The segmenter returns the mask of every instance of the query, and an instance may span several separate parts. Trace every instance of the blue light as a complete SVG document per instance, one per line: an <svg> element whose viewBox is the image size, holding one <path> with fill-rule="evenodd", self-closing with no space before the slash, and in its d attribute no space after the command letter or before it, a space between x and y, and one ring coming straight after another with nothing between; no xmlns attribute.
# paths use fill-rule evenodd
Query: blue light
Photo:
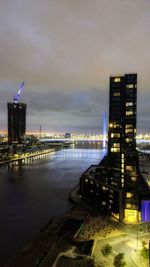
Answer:
<svg viewBox="0 0 150 267"><path fill-rule="evenodd" d="M150 200L142 200L141 205L141 216L142 222L150 222Z"/></svg>
<svg viewBox="0 0 150 267"><path fill-rule="evenodd" d="M104 113L103 122L103 149L107 148L106 147L106 141L107 127L107 123L106 112Z"/></svg>
<svg viewBox="0 0 150 267"><path fill-rule="evenodd" d="M25 84L25 82L22 82L19 88L19 90L15 97L14 98L14 102L17 103L18 103L19 97L22 90Z"/></svg>

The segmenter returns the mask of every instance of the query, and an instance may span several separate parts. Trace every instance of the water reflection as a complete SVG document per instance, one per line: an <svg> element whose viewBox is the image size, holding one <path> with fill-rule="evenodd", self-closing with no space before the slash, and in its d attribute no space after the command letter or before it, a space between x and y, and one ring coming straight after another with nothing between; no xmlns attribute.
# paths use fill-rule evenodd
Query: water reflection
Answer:
<svg viewBox="0 0 150 267"><path fill-rule="evenodd" d="M23 246L35 233L39 231L44 224L53 216L63 216L68 209L70 209L71 205L68 201L68 195L71 190L79 180L80 175L92 164L97 164L104 155L105 151L94 149L82 149L66 149L44 156L35 158L34 161L24 161L22 165L16 165L10 164L0 168L0 215L0 237L1 235L0 243L0 258L2 266L7 259L15 253L18 248Z"/></svg>

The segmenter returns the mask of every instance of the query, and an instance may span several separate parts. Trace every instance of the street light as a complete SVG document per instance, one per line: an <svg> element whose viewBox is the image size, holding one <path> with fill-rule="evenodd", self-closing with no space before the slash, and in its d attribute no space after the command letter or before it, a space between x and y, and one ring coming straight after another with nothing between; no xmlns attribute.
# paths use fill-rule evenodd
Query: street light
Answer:
<svg viewBox="0 0 150 267"><path fill-rule="evenodd" d="M149 239L148 246L148 262L149 262L148 266L150 267L150 241Z"/></svg>

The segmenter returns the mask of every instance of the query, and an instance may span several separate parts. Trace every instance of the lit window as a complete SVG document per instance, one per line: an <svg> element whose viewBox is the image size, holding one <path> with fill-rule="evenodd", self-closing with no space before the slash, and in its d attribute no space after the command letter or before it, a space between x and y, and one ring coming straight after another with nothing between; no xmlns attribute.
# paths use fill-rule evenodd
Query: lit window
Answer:
<svg viewBox="0 0 150 267"><path fill-rule="evenodd" d="M120 92L115 92L113 95L113 96L118 97L120 96Z"/></svg>
<svg viewBox="0 0 150 267"><path fill-rule="evenodd" d="M126 111L125 115L128 116L133 115L133 111Z"/></svg>
<svg viewBox="0 0 150 267"><path fill-rule="evenodd" d="M129 204L126 204L126 208L131 208L131 204L127 203Z"/></svg>
<svg viewBox="0 0 150 267"><path fill-rule="evenodd" d="M121 155L124 160L124 154L121 154Z"/></svg>
<svg viewBox="0 0 150 267"><path fill-rule="evenodd" d="M130 107L133 106L133 102L127 102L126 105L126 107Z"/></svg>
<svg viewBox="0 0 150 267"><path fill-rule="evenodd" d="M134 133L136 133L136 129L134 129Z"/></svg>
<svg viewBox="0 0 150 267"><path fill-rule="evenodd" d="M124 169L125 168L121 169L121 173L124 173Z"/></svg>
<svg viewBox="0 0 150 267"><path fill-rule="evenodd" d="M124 164L122 164L121 167L124 168Z"/></svg>
<svg viewBox="0 0 150 267"><path fill-rule="evenodd" d="M114 77L114 82L120 82L121 80L121 78L117 77L115 79Z"/></svg>
<svg viewBox="0 0 150 267"><path fill-rule="evenodd" d="M113 147L118 147L116 148L120 147L120 143L115 143L114 142Z"/></svg>
<svg viewBox="0 0 150 267"><path fill-rule="evenodd" d="M93 184L93 181L89 182L92 184Z"/></svg>
<svg viewBox="0 0 150 267"><path fill-rule="evenodd" d="M125 127L126 129L133 128L133 125L131 124L126 124Z"/></svg>
<svg viewBox="0 0 150 267"><path fill-rule="evenodd" d="M133 169L133 167L129 165L126 165L126 171L132 171Z"/></svg>
<svg viewBox="0 0 150 267"><path fill-rule="evenodd" d="M88 179L85 179L86 184L88 181Z"/></svg>
<svg viewBox="0 0 150 267"><path fill-rule="evenodd" d="M132 181L136 181L137 180L136 176L132 176L131 179Z"/></svg>
<svg viewBox="0 0 150 267"><path fill-rule="evenodd" d="M111 152L120 152L120 148L111 148Z"/></svg>
<svg viewBox="0 0 150 267"><path fill-rule="evenodd" d="M110 128L113 128L113 124L111 122L109 125Z"/></svg>
<svg viewBox="0 0 150 267"><path fill-rule="evenodd" d="M134 84L130 84L126 85L126 88L129 89L134 88Z"/></svg>
<svg viewBox="0 0 150 267"><path fill-rule="evenodd" d="M127 138L125 139L126 143L128 143L132 142L132 138Z"/></svg>
<svg viewBox="0 0 150 267"><path fill-rule="evenodd" d="M138 218L138 211L136 210L125 209L125 221L130 222L137 222Z"/></svg>
<svg viewBox="0 0 150 267"><path fill-rule="evenodd" d="M129 198L133 197L133 193L127 192L126 197Z"/></svg>
<svg viewBox="0 0 150 267"><path fill-rule="evenodd" d="M114 138L119 138L120 137L120 133L111 133L111 137Z"/></svg>
<svg viewBox="0 0 150 267"><path fill-rule="evenodd" d="M125 133L132 133L133 131L133 129L127 129L126 128Z"/></svg>

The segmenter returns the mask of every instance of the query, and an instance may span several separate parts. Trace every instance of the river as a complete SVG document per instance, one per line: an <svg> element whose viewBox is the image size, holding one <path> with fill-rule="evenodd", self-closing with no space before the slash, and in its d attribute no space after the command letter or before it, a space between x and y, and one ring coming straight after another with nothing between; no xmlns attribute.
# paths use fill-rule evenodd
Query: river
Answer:
<svg viewBox="0 0 150 267"><path fill-rule="evenodd" d="M43 226L47 223L49 219L55 216L62 216L71 208L71 204L68 201L68 195L72 188L77 184L82 173L92 164L98 164L103 157L106 151L98 149L70 148L69 149L65 149L52 153L41 159L36 159L34 163L18 167L10 168L7 165L0 167L0 266L9 260L8 259L14 255L17 250L21 248L33 237L38 233Z"/></svg>

